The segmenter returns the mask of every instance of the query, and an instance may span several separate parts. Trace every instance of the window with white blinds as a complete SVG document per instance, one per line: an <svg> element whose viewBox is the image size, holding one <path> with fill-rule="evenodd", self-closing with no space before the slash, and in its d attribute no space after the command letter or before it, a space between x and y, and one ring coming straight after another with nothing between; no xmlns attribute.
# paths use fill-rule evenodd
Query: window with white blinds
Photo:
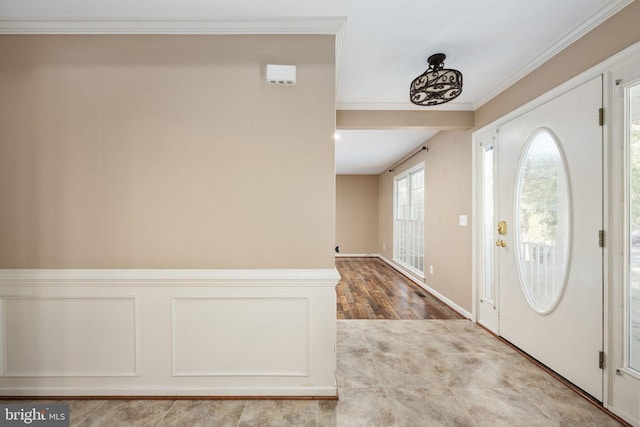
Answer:
<svg viewBox="0 0 640 427"><path fill-rule="evenodd" d="M394 184L394 260L420 276L424 276L424 162L415 167L395 177Z"/></svg>

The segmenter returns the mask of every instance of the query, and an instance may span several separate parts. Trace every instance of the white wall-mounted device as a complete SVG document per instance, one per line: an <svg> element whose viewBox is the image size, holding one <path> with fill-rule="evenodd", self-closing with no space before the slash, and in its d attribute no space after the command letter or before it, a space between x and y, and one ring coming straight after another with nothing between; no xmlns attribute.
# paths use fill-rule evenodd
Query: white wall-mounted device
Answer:
<svg viewBox="0 0 640 427"><path fill-rule="evenodd" d="M278 65L268 64L266 67L266 82L270 84L285 85L296 85L296 65Z"/></svg>

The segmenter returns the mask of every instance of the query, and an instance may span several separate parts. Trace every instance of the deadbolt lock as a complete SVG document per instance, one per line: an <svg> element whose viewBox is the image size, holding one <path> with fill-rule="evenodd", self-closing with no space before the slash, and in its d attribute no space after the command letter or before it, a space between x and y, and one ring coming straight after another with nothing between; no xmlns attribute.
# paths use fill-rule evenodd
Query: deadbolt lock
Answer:
<svg viewBox="0 0 640 427"><path fill-rule="evenodd" d="M497 230L499 235L506 235L507 233L507 225L506 221L502 220L501 219L498 223L498 225Z"/></svg>

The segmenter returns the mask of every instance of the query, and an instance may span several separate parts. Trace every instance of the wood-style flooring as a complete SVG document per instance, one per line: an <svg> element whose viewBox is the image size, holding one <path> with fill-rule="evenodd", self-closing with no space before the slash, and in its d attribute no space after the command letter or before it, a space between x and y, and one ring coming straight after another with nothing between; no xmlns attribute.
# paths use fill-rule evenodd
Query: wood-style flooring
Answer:
<svg viewBox="0 0 640 427"><path fill-rule="evenodd" d="M342 277L337 287L337 319L463 319L461 315L395 270L378 258L336 258L336 267Z"/></svg>

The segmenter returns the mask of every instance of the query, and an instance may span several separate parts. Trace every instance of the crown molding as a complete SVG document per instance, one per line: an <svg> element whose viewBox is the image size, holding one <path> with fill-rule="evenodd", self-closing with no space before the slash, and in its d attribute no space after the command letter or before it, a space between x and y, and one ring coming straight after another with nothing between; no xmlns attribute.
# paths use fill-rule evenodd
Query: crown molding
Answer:
<svg viewBox="0 0 640 427"><path fill-rule="evenodd" d="M435 111L439 110L454 111L473 111L473 105L469 103L452 102L430 107L418 106L408 102L397 102L393 103L389 102L338 102L336 106L336 110L388 110Z"/></svg>
<svg viewBox="0 0 640 427"><path fill-rule="evenodd" d="M492 88L472 105L472 109L476 110L540 66L605 21L628 5L634 0L613 0L604 5L595 13L585 20L572 31L565 36L557 40L540 54L505 78L497 85Z"/></svg>
<svg viewBox="0 0 640 427"><path fill-rule="evenodd" d="M227 18L205 19L188 17L167 19L129 18L69 17L61 18L52 17L50 18L22 18L0 19L0 34L160 34L206 34L219 35L252 34L328 34L343 37L344 28L346 24L346 17L288 18Z"/></svg>

